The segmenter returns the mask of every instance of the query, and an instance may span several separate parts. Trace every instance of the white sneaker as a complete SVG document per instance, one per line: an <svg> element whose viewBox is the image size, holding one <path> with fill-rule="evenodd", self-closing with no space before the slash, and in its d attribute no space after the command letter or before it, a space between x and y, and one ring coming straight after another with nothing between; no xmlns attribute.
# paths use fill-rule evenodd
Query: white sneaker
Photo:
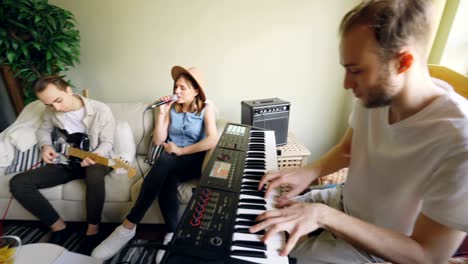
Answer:
<svg viewBox="0 0 468 264"><path fill-rule="evenodd" d="M101 259L106 260L112 257L122 248L134 237L136 232L136 228L131 230L124 227L120 225L103 241L92 251L91 256L97 258Z"/></svg>
<svg viewBox="0 0 468 264"><path fill-rule="evenodd" d="M156 262L156 264L159 264L162 260L163 257L165 253L165 250L162 250L162 249L157 252L155 260ZM164 238L163 244L166 245L172 240L174 233L172 232L168 233L167 233Z"/></svg>

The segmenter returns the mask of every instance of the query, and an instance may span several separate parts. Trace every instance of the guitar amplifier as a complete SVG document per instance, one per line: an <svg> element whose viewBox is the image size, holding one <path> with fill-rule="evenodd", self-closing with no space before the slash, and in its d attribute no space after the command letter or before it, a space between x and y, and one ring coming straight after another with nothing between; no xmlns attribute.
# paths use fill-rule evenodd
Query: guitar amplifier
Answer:
<svg viewBox="0 0 468 264"><path fill-rule="evenodd" d="M288 126L289 121L290 103L278 98L272 98L268 99L262 99L246 101L241 101L241 123L247 125L275 131L276 142L278 146L287 144Z"/></svg>

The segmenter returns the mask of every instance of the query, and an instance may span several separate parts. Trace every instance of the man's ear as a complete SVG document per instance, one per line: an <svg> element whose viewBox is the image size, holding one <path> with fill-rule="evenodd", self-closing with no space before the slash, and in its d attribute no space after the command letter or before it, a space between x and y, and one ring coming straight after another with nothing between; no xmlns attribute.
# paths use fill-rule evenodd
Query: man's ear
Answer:
<svg viewBox="0 0 468 264"><path fill-rule="evenodd" d="M398 59L398 74L403 73L410 69L414 61L414 59L413 55L409 52L406 51L399 54Z"/></svg>
<svg viewBox="0 0 468 264"><path fill-rule="evenodd" d="M67 94L73 94L73 92L70 86L67 86L66 91Z"/></svg>

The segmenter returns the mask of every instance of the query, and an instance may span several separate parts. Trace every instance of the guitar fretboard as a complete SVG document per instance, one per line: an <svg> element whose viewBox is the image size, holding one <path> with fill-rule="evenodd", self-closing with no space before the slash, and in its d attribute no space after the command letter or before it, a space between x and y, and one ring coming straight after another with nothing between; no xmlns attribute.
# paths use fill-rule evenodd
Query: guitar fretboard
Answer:
<svg viewBox="0 0 468 264"><path fill-rule="evenodd" d="M109 166L109 159L90 152L84 151L80 149L72 147L68 147L67 151L67 155L77 157L81 159L86 159L84 158L88 157L94 160L96 163L101 164L107 166Z"/></svg>

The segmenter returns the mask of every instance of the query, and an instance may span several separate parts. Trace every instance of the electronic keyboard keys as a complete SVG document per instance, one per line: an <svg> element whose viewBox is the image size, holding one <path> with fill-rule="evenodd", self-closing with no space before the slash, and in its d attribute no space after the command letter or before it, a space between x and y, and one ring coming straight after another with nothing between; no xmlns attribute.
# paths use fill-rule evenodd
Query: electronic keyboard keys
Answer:
<svg viewBox="0 0 468 264"><path fill-rule="evenodd" d="M256 224L255 220L258 215L268 210L274 210L275 198L280 195L280 190L273 190L269 197L265 197L266 187L265 185L258 191L258 185L261 179L268 170L277 170L277 161L276 144L274 134L270 131L252 131L246 157L239 198L239 203L236 214L236 220L234 226L234 233L232 238L231 257L257 263L289 263L288 258L279 256L279 253L282 249L285 243L285 237L283 233L278 233L265 242L261 240L265 232L264 230L253 234L248 231L250 227Z"/></svg>

